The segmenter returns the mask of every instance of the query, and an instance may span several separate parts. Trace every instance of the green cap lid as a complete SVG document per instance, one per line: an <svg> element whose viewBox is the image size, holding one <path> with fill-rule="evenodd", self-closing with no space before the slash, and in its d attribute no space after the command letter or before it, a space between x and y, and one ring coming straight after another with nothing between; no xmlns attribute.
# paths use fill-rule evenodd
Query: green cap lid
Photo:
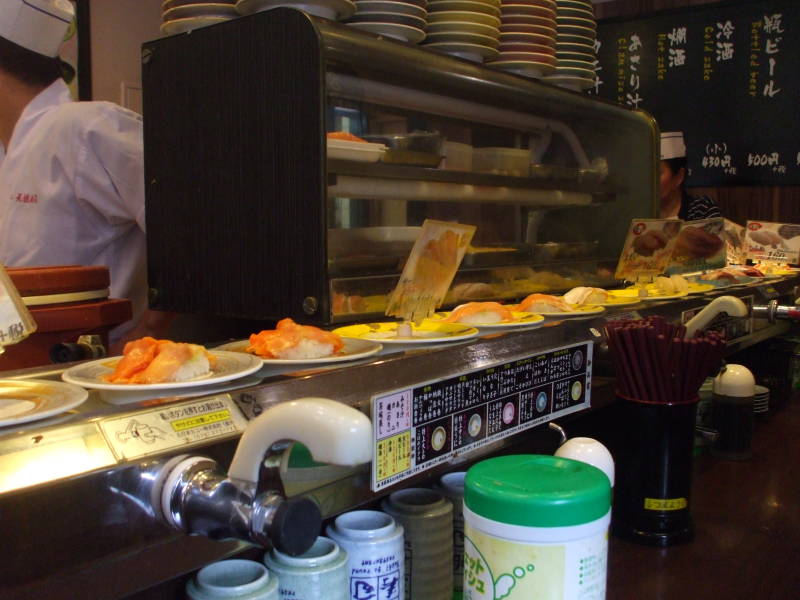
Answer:
<svg viewBox="0 0 800 600"><path fill-rule="evenodd" d="M465 482L465 504L473 512L483 517L506 524L539 527L556 527L577 525L593 521L604 516L610 508L611 492L609 479L601 470L589 464L569 459L546 455L509 455L488 459L474 465L468 470Z"/></svg>

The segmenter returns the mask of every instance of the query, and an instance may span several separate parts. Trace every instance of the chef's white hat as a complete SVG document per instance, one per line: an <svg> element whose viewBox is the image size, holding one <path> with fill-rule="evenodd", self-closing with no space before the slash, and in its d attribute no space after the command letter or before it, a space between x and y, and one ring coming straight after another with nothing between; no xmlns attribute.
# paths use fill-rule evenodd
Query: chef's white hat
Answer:
<svg viewBox="0 0 800 600"><path fill-rule="evenodd" d="M660 155L661 160L686 157L686 149L682 132L661 132Z"/></svg>
<svg viewBox="0 0 800 600"><path fill-rule="evenodd" d="M1 0L0 5L0 36L31 51L50 57L57 55L74 15L73 4L68 0Z"/></svg>

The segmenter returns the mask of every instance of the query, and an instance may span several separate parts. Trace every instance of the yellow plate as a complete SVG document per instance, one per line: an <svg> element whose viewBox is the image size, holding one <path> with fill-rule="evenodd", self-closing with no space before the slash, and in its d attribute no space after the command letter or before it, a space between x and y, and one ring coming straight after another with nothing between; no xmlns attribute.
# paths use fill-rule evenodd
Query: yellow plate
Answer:
<svg viewBox="0 0 800 600"><path fill-rule="evenodd" d="M527 312L511 311L515 321L494 323L459 323L466 326L471 326L483 329L518 328L535 328L544 325L545 318L541 315ZM439 321L449 316L451 312L441 312L433 315L431 321Z"/></svg>
<svg viewBox="0 0 800 600"><path fill-rule="evenodd" d="M476 328L456 323L444 323L431 320L425 320L418 326L412 324L412 337L397 337L398 322L386 322L359 324L340 327L332 331L343 337L378 341L384 344L425 344L455 341L476 337L480 332Z"/></svg>
<svg viewBox="0 0 800 600"><path fill-rule="evenodd" d="M696 294L703 293L717 289L714 285L709 284L695 283L689 283L689 287L688 292L690 294Z"/></svg>
<svg viewBox="0 0 800 600"><path fill-rule="evenodd" d="M569 312L544 312L544 311L537 313L545 317L572 318L600 314L604 312L605 308L599 305L580 305L576 306L573 306L573 311Z"/></svg>
<svg viewBox="0 0 800 600"><path fill-rule="evenodd" d="M628 306L637 304L641 301L637 298L631 297L616 297L610 293L606 301L602 303L598 303L591 306L603 306L607 307L622 306Z"/></svg>

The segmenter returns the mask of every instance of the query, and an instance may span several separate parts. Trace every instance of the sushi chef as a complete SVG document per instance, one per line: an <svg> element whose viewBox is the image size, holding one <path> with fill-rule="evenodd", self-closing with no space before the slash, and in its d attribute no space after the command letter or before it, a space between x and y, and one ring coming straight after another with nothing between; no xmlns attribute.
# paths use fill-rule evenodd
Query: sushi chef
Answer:
<svg viewBox="0 0 800 600"><path fill-rule="evenodd" d="M112 331L112 351L120 349L122 341L147 334L156 335L166 326L169 316L146 310L146 257L142 119L138 114L108 102L73 102L60 73L59 49L74 16L72 4L68 0L1 0L0 5L0 139L6 155L0 155L0 258L6 266L64 265L69 264L108 266L111 276L111 296L132 300L134 319Z"/></svg>
<svg viewBox="0 0 800 600"><path fill-rule="evenodd" d="M683 184L685 179L687 166L686 149L683 133L677 131L661 133L660 146L660 218L679 218L685 221L703 219L722 216L717 204L707 196L691 196L684 188Z"/></svg>

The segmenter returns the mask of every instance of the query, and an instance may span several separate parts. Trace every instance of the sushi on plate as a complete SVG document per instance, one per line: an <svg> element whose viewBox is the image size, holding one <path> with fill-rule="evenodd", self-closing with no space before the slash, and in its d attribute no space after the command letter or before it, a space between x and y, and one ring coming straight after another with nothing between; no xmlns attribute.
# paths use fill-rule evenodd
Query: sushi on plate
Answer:
<svg viewBox="0 0 800 600"><path fill-rule="evenodd" d="M574 312L574 307L562 298L550 295L536 293L528 296L518 305L518 310L526 312L535 313Z"/></svg>
<svg viewBox="0 0 800 600"><path fill-rule="evenodd" d="M514 317L511 311L505 306L497 302L471 302L457 307L442 321L447 322L454 322L472 324L489 324L509 322L514 321Z"/></svg>
<svg viewBox="0 0 800 600"><path fill-rule="evenodd" d="M216 363L216 358L201 345L160 340L150 337L144 337L127 343L124 348L122 356L113 372L102 378L109 383L136 384L171 383L191 380L209 375Z"/></svg>
<svg viewBox="0 0 800 600"><path fill-rule="evenodd" d="M324 358L332 356L343 347L343 340L336 334L311 326L297 324L290 318L284 318L277 323L276 330L264 330L250 336L247 351L263 358L295 360Z"/></svg>

